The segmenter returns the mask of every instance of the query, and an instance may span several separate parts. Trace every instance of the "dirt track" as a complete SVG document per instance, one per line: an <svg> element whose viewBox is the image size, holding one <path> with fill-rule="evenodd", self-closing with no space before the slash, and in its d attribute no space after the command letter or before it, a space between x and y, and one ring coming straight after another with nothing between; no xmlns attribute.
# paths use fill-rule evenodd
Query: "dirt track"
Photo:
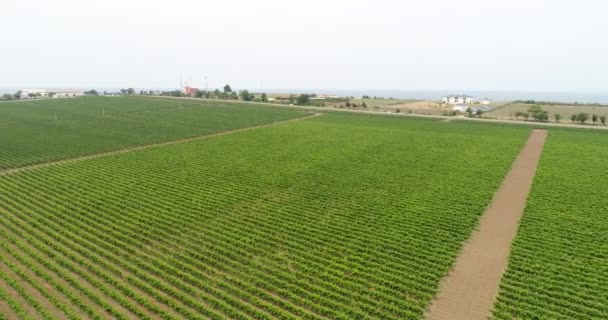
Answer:
<svg viewBox="0 0 608 320"><path fill-rule="evenodd" d="M304 120L323 115L323 113L315 113L306 116L285 120L277 121L255 126L247 127L214 133L168 141L156 143L141 145L103 152L91 154L60 160L52 161L20 167L0 170L0 176L4 175L37 168L42 167L83 160L90 159L117 154L154 147L181 143L196 140L231 134L244 131L286 123Z"/></svg>
<svg viewBox="0 0 608 320"><path fill-rule="evenodd" d="M546 130L533 130L528 141L518 156L513 165L483 216L477 229L465 244L451 271L442 281L439 293L428 309L425 318L429 320L464 320L487 319L490 315L492 306L498 292L500 280L507 266L511 243L516 233L525 205L547 134Z"/></svg>

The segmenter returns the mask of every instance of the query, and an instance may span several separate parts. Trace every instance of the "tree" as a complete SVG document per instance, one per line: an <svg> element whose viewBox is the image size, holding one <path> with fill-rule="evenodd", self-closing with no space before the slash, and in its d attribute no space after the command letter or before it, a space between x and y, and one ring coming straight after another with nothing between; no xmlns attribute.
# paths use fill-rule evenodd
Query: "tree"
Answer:
<svg viewBox="0 0 608 320"><path fill-rule="evenodd" d="M362 107L365 109L367 109L367 104L364 102L362 102Z"/></svg>
<svg viewBox="0 0 608 320"><path fill-rule="evenodd" d="M127 94L127 89L120 89L121 94L123 95Z"/></svg>
<svg viewBox="0 0 608 320"><path fill-rule="evenodd" d="M13 96L15 99L20 99L22 94L22 91L21 90L17 91L14 95L13 93Z"/></svg>
<svg viewBox="0 0 608 320"><path fill-rule="evenodd" d="M607 117L604 115L600 116L599 118L603 126L604 125L605 127L606 123Z"/></svg>
<svg viewBox="0 0 608 320"><path fill-rule="evenodd" d="M221 97L221 93L219 89L215 89L213 92L213 94L214 98L219 99Z"/></svg>
<svg viewBox="0 0 608 320"><path fill-rule="evenodd" d="M128 88L127 91L128 94L131 95L135 93L135 90L132 88Z"/></svg>
<svg viewBox="0 0 608 320"><path fill-rule="evenodd" d="M398 107L395 111L396 113L400 113L401 111Z"/></svg>
<svg viewBox="0 0 608 320"><path fill-rule="evenodd" d="M238 96L237 92L233 91L231 91L228 95L230 99L237 100L238 100Z"/></svg>
<svg viewBox="0 0 608 320"><path fill-rule="evenodd" d="M230 85L226 84L223 89L225 93L231 93L232 91L232 87L231 89Z"/></svg>
<svg viewBox="0 0 608 320"><path fill-rule="evenodd" d="M97 96L98 94L98 92L94 89L91 90L83 92L87 95L93 95Z"/></svg>
<svg viewBox="0 0 608 320"><path fill-rule="evenodd" d="M12 100L14 99L13 95L6 93L8 94L3 94L2 99L5 100Z"/></svg>
<svg viewBox="0 0 608 320"><path fill-rule="evenodd" d="M345 104L346 107L349 108L351 107L351 104L348 100Z"/></svg>
<svg viewBox="0 0 608 320"><path fill-rule="evenodd" d="M483 111L478 109L475 113L477 117L481 118L483 113Z"/></svg>
<svg viewBox="0 0 608 320"><path fill-rule="evenodd" d="M301 105L305 105L309 103L310 101L310 95L308 94L300 94L296 99L296 104Z"/></svg>
<svg viewBox="0 0 608 320"><path fill-rule="evenodd" d="M251 101L254 99L254 95L252 94L247 90L243 90L239 91L239 93L240 98L244 101Z"/></svg>
<svg viewBox="0 0 608 320"><path fill-rule="evenodd" d="M544 121L548 119L548 112L543 110L540 105L533 105L528 109L528 113L537 121Z"/></svg>
<svg viewBox="0 0 608 320"><path fill-rule="evenodd" d="M530 115L528 114L530 113L524 112L522 115L526 121L527 121Z"/></svg>
<svg viewBox="0 0 608 320"><path fill-rule="evenodd" d="M596 124L597 120L598 122L599 116L595 114L594 114L592 114L592 120L593 124Z"/></svg>
<svg viewBox="0 0 608 320"><path fill-rule="evenodd" d="M554 117L555 121L559 123L561 118L561 115L559 114L554 114Z"/></svg>
<svg viewBox="0 0 608 320"><path fill-rule="evenodd" d="M472 109L470 107L466 107L468 108L464 111L466 112L468 117L472 117L473 113Z"/></svg>
<svg viewBox="0 0 608 320"><path fill-rule="evenodd" d="M262 93L261 96L261 101L264 102L268 102L268 97L266 93Z"/></svg>
<svg viewBox="0 0 608 320"><path fill-rule="evenodd" d="M576 120L582 124L583 124L588 120L589 116L589 114L583 112L576 114Z"/></svg>
<svg viewBox="0 0 608 320"><path fill-rule="evenodd" d="M570 116L570 120L574 123L576 121L577 117L577 116L578 115L574 114Z"/></svg>

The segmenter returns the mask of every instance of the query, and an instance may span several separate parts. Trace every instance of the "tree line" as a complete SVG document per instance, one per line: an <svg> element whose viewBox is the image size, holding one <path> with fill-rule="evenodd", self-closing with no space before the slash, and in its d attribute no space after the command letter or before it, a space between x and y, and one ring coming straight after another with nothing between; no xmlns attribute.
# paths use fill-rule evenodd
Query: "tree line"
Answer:
<svg viewBox="0 0 608 320"><path fill-rule="evenodd" d="M548 111L542 109L542 107L538 105L533 105L528 108L527 112L519 111L514 114L516 120L520 118L520 117L527 121L531 118L535 121L543 122L548 121L549 117ZM577 123L584 124L590 119L594 125L599 121L605 126L608 119L605 115L590 114L583 112L572 114L569 118L573 123ZM557 113L553 115L554 120L559 123L562 118L561 114Z"/></svg>

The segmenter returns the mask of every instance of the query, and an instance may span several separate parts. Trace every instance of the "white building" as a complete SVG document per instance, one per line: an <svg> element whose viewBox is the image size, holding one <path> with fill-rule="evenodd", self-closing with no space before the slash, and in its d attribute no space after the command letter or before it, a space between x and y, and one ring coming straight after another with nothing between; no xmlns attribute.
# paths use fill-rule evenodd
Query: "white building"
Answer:
<svg viewBox="0 0 608 320"><path fill-rule="evenodd" d="M51 96L55 98L75 97L84 95L84 92L82 90L72 89L21 89L21 98L30 98L30 95L34 95L36 97L47 97Z"/></svg>
<svg viewBox="0 0 608 320"><path fill-rule="evenodd" d="M455 111L466 112L466 111L469 107L469 105L465 104L457 104L453 106L453 110Z"/></svg>
<svg viewBox="0 0 608 320"><path fill-rule="evenodd" d="M450 95L443 98L442 101L445 104L459 105L460 104L471 104L474 102L474 98L470 96L464 95Z"/></svg>
<svg viewBox="0 0 608 320"><path fill-rule="evenodd" d="M483 105L488 105L492 103L492 100L487 98L486 98L482 100L481 103Z"/></svg>

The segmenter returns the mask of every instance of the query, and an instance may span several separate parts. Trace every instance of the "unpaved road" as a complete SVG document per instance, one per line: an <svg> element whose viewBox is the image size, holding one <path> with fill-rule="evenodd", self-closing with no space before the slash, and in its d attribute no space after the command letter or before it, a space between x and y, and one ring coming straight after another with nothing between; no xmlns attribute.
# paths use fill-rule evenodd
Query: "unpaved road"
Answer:
<svg viewBox="0 0 608 320"><path fill-rule="evenodd" d="M523 148L483 216L477 229L465 244L451 272L442 280L439 293L428 309L425 319L430 320L466 320L487 319L490 315L493 303L498 293L499 285L502 275L506 271L511 244L517 230L533 180L547 134L546 130L533 130L526 144Z"/></svg>

